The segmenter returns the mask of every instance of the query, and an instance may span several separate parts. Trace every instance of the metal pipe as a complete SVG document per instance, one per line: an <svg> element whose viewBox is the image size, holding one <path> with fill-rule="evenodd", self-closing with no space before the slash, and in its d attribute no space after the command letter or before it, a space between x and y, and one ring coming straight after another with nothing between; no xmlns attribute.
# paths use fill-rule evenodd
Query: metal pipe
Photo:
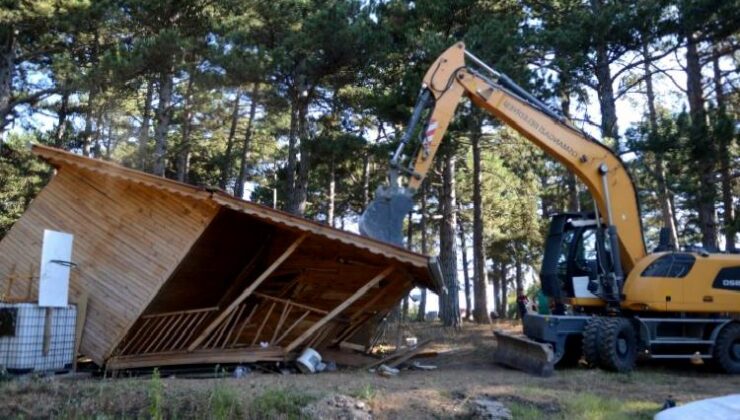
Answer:
<svg viewBox="0 0 740 420"><path fill-rule="evenodd" d="M402 153L405 146L410 140L421 117L421 115L429 100L430 94L427 89L423 89L419 95L413 112L406 129L398 146L391 160L391 167L398 167L398 161Z"/></svg>
<svg viewBox="0 0 740 420"><path fill-rule="evenodd" d="M489 66L484 62L473 54L466 50L464 50L464 54L474 62L481 67L490 73L495 77L498 78L502 76L503 75Z"/></svg>
<svg viewBox="0 0 740 420"><path fill-rule="evenodd" d="M605 202L606 211L607 215L608 225L613 225L613 219L612 210L609 192L607 176L608 172L608 168L606 164L602 163L599 167L599 172L602 178L603 193Z"/></svg>
<svg viewBox="0 0 740 420"><path fill-rule="evenodd" d="M617 295L613 297L619 302L624 279L624 272L621 264L620 251L618 240L617 229L613 222L613 210L611 206L607 175L608 175L608 166L603 162L599 167L599 172L602 178L603 192L608 220L608 226L607 231L610 244L615 285L613 287L613 292Z"/></svg>
<svg viewBox="0 0 740 420"><path fill-rule="evenodd" d="M523 88L517 84L505 74L495 70L473 54L466 50L463 53L476 64L481 67L492 75L497 79L494 83L500 85L533 105L552 118L565 123L565 119L556 112L552 110L549 106L535 97Z"/></svg>

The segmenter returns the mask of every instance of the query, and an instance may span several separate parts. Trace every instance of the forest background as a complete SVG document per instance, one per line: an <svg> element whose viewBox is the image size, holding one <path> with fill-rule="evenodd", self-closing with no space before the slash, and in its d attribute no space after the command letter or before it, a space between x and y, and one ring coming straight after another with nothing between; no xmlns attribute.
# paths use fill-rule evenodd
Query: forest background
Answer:
<svg viewBox="0 0 740 420"><path fill-rule="evenodd" d="M736 0L410 0L0 0L0 237L6 233L52 174L49 168L35 160L25 149L26 142L42 143L196 185L206 185L342 229L356 230L357 219L385 177L389 155L404 129L426 69L443 50L458 41L495 68L507 74L577 126L608 145L623 158L637 183L648 250L656 246L660 228L666 227L674 247L735 251L740 229L738 114L740 3ZM441 297L448 325L458 325L463 317L489 323L491 311L501 316L513 315L511 301L536 278L549 216L561 211L588 211L594 207L586 188L566 170L507 127L466 103L460 107L433 171L420 192L407 224L407 248L437 255L448 273L446 294ZM437 303L418 290L411 293L418 304L403 300L401 316L422 316Z"/></svg>

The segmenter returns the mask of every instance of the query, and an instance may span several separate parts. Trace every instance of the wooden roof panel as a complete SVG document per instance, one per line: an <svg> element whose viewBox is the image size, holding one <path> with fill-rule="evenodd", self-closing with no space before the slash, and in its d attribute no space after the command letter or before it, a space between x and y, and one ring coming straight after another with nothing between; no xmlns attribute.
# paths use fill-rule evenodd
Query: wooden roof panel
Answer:
<svg viewBox="0 0 740 420"><path fill-rule="evenodd" d="M418 282L438 292L439 287L430 276L428 268L428 257L402 248L353 233L337 229L285 212L234 197L220 190L194 186L127 168L111 162L88 158L65 151L42 145L32 145L32 151L46 161L57 168L72 165L104 175L118 178L179 194L201 201L207 201L255 217L268 223L321 236L368 252L392 260L415 267L414 274Z"/></svg>

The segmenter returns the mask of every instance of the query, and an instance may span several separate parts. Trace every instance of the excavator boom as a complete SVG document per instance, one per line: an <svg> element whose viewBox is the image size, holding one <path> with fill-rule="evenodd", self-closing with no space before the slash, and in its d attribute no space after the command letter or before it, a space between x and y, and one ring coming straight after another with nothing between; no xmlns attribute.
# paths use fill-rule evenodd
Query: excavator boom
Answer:
<svg viewBox="0 0 740 420"><path fill-rule="evenodd" d="M361 219L361 227L368 236L383 240L393 236L398 245L402 234L391 235L386 228L388 220L399 220L398 215L392 215L388 212L397 209L404 210L400 220L412 209L404 197L404 206L390 206L398 196L409 197L417 190L428 173L451 120L463 96L467 96L473 103L516 130L549 155L563 164L587 186L597 205L599 212L607 218L619 233L617 240L620 249L621 263L625 270L630 270L638 260L646 255L635 187L621 159L609 148L572 126L545 105L501 73L494 70L465 50L464 43L457 43L440 55L424 76L422 94L403 139L391 161L391 186L383 188L375 203L371 204ZM421 148L409 168L400 168L401 152L416 130L421 111L433 102L427 121L422 130ZM399 174L407 175L409 184L405 187L398 186ZM466 56L477 68L466 65Z"/></svg>
<svg viewBox="0 0 740 420"><path fill-rule="evenodd" d="M459 104L463 97L515 130L564 166L586 186L595 203L594 213L564 213L552 216L540 274L542 291L553 303L553 315L526 314L523 318L524 337L498 332L495 359L501 363L543 375L549 374L558 360L571 360L565 355L583 355L587 363L622 372L632 370L638 349L647 350L655 358L675 358L698 357L716 359L727 372L740 373L737 351L740 341L740 323L727 314L740 314L740 288L736 283L740 256L683 252L667 249L647 255L645 247L635 185L619 156L604 144L591 138L503 74L489 67L458 42L439 56L426 73L417 104L405 133L391 161L390 186L381 187L361 219L360 227L363 234L401 245L403 219L413 207L413 196L425 178ZM404 167L403 150L417 131L422 139L419 151ZM571 351L582 342L581 354ZM676 334L680 335L679 346L673 346ZM665 330L672 332L669 338L661 336ZM575 310L566 315L567 303ZM424 119L424 127L416 127ZM407 178L405 187L399 182Z"/></svg>

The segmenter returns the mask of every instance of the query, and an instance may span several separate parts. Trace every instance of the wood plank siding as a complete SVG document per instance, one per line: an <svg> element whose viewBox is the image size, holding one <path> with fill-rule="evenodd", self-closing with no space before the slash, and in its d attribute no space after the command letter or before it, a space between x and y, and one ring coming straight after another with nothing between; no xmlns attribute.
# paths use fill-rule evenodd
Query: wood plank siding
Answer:
<svg viewBox="0 0 740 420"><path fill-rule="evenodd" d="M51 181L33 201L23 216L0 243L0 279L4 279L13 263L19 268L34 267L38 274L43 233L46 228L74 234L73 261L78 265L71 277L71 300L81 293L83 286L89 290L87 317L80 351L101 365L106 356L132 325L168 278L217 212L219 208L211 203L190 199L180 195L159 191L128 181L99 176L79 168L67 167L60 169ZM17 297L26 296L27 282L15 281L11 295ZM33 281L32 298L37 299L37 282Z"/></svg>

